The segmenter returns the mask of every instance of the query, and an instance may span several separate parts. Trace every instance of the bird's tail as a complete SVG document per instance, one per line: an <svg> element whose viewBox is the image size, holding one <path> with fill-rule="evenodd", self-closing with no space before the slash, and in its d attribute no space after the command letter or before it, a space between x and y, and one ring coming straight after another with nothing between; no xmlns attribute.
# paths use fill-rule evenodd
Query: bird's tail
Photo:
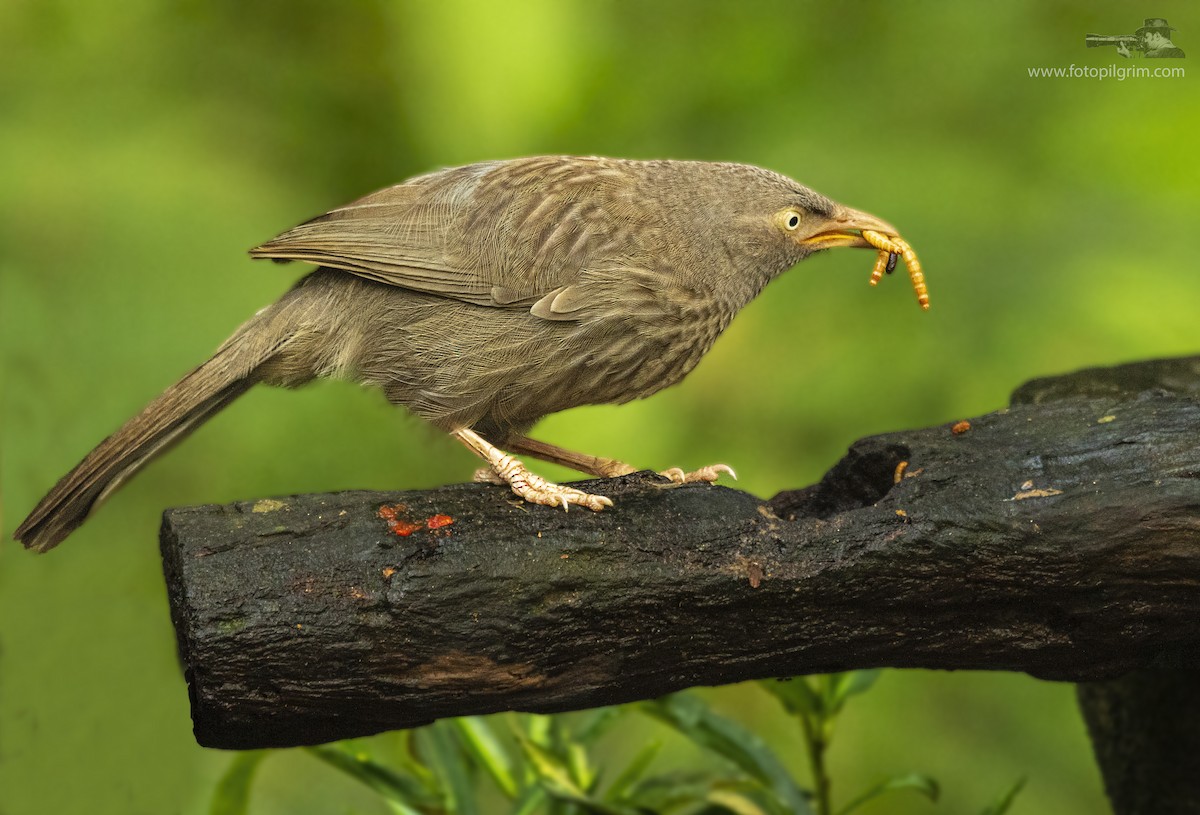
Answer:
<svg viewBox="0 0 1200 815"><path fill-rule="evenodd" d="M94 449L50 490L13 534L27 548L44 552L56 546L87 518L112 493L153 458L237 398L259 380L258 369L278 352L291 336L275 305L262 311L238 329L212 357L178 381Z"/></svg>

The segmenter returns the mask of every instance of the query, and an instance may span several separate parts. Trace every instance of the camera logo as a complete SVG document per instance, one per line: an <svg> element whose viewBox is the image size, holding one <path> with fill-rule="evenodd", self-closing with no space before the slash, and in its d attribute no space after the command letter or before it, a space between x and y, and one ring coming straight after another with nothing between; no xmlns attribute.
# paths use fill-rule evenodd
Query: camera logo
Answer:
<svg viewBox="0 0 1200 815"><path fill-rule="evenodd" d="M1125 58L1130 57L1131 51L1136 50L1147 58L1185 58L1185 52L1174 45L1171 39L1171 32L1176 31L1164 18L1146 18L1143 25L1132 35L1115 35L1085 34L1086 47L1116 46L1116 53Z"/></svg>

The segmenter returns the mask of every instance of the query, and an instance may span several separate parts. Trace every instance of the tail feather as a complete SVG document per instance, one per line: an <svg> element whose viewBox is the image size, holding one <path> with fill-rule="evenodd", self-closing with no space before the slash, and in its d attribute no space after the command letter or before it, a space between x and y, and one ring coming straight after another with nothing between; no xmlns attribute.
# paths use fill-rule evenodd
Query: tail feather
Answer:
<svg viewBox="0 0 1200 815"><path fill-rule="evenodd" d="M287 335L264 336L264 328L270 324L261 313L241 328L209 359L166 390L138 414L102 442L56 484L15 531L14 536L28 548L44 552L54 547L82 523L112 492L157 455L230 403L258 381L256 370L274 355L288 339Z"/></svg>

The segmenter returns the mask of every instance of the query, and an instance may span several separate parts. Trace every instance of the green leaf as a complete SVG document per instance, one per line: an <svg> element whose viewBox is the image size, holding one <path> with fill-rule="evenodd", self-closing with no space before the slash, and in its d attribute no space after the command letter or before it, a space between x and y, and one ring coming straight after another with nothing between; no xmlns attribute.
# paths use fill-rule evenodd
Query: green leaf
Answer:
<svg viewBox="0 0 1200 815"><path fill-rule="evenodd" d="M1003 793L990 805L984 809L981 815L1004 815L1010 808L1017 795L1023 788L1027 780L1025 777L1021 777L1007 790Z"/></svg>
<svg viewBox="0 0 1200 815"><path fill-rule="evenodd" d="M937 781L928 776L915 773L893 777L880 782L873 786L844 806L838 811L838 815L846 815L867 802L893 791L910 789L919 792L934 802L938 800L940 793L940 788Z"/></svg>
<svg viewBox="0 0 1200 815"><path fill-rule="evenodd" d="M634 785L630 792L627 803L633 806L655 812L668 811L675 808L703 803L716 783L732 783L734 779L723 779L706 770L682 770L660 774L643 780Z"/></svg>
<svg viewBox="0 0 1200 815"><path fill-rule="evenodd" d="M519 791L519 785L513 773L513 763L508 752L489 724L482 717L472 716L450 720L457 731L460 740L468 752L489 775L504 794L511 799L515 799Z"/></svg>
<svg viewBox="0 0 1200 815"><path fill-rule="evenodd" d="M764 680L758 682L759 686L778 699L788 713L794 715L815 715L824 711L824 703L822 699L812 688L804 677L788 679Z"/></svg>
<svg viewBox="0 0 1200 815"><path fill-rule="evenodd" d="M832 700L834 709L839 710L850 697L866 692L873 686L882 673L882 669L872 669L847 672L833 675L832 686Z"/></svg>
<svg viewBox="0 0 1200 815"><path fill-rule="evenodd" d="M533 786L528 788L520 799L515 804L511 815L532 815L540 811L546 799L546 793L543 787L539 786Z"/></svg>
<svg viewBox="0 0 1200 815"><path fill-rule="evenodd" d="M597 739L612 726L623 713L623 709L619 707L606 707L593 710L584 715L580 723L573 731L574 737L577 741L587 744Z"/></svg>
<svg viewBox="0 0 1200 815"><path fill-rule="evenodd" d="M422 809L440 805L441 801L420 783L374 761L364 753L351 751L337 744L303 748L311 755L332 766L369 787L390 803L399 806L403 812L418 815Z"/></svg>
<svg viewBox="0 0 1200 815"><path fill-rule="evenodd" d="M563 797L586 798L586 793L575 781L568 767L554 754L528 737L518 735L518 742L538 779L549 793Z"/></svg>
<svg viewBox="0 0 1200 815"><path fill-rule="evenodd" d="M400 743L399 748L394 755L394 759L400 770L411 775L433 796L439 795L439 784L438 780L431 770L427 767L416 753L415 734L420 731L410 730L397 732Z"/></svg>
<svg viewBox="0 0 1200 815"><path fill-rule="evenodd" d="M661 742L655 740L645 745L635 754L633 758L617 776L609 786L604 797L608 802L624 803L629 801L629 794L634 786L641 779L661 748Z"/></svg>
<svg viewBox="0 0 1200 815"><path fill-rule="evenodd" d="M691 694L681 693L667 696L655 701L642 703L642 709L678 730L697 744L727 759L754 778L773 793L778 802L789 815L809 815L811 811L805 794L761 738L736 723L713 712L703 701Z"/></svg>
<svg viewBox="0 0 1200 815"><path fill-rule="evenodd" d="M566 749L568 766L577 785L590 794L593 790L597 780L596 771L591 767L585 747L581 743L571 742L566 745Z"/></svg>
<svg viewBox="0 0 1200 815"><path fill-rule="evenodd" d="M424 815L425 811L421 810L415 809L407 804L385 799L384 804L393 815Z"/></svg>
<svg viewBox="0 0 1200 815"><path fill-rule="evenodd" d="M442 782L446 805L449 812L464 815L479 815L474 788L465 756L454 737L454 726L450 721L442 720L421 729L422 742L428 749L429 763Z"/></svg>
<svg viewBox="0 0 1200 815"><path fill-rule="evenodd" d="M705 813L711 815L747 812L762 813L766 815L789 815L769 791L756 781L739 773L736 777L723 777L710 771L677 771L654 776L638 784L631 794L629 803L640 811L658 813L683 808L694 815ZM701 809L694 809L698 805L703 805Z"/></svg>
<svg viewBox="0 0 1200 815"><path fill-rule="evenodd" d="M529 739L535 743L546 747L550 742L553 720L551 716L536 714L527 714L523 717L525 721L525 731Z"/></svg>
<svg viewBox="0 0 1200 815"><path fill-rule="evenodd" d="M252 781L261 762L270 753L264 749L236 754L228 767L219 780L209 807L209 815L244 815L247 811Z"/></svg>
<svg viewBox="0 0 1200 815"><path fill-rule="evenodd" d="M770 815L769 810L765 809L762 803L753 799L749 794L732 789L713 789L706 798L706 802L734 815Z"/></svg>
<svg viewBox="0 0 1200 815"><path fill-rule="evenodd" d="M518 735L519 744L536 772L538 780L547 793L558 800L577 805L591 815L638 815L637 811L592 798L573 778L570 768L561 760L548 750L522 735Z"/></svg>
<svg viewBox="0 0 1200 815"><path fill-rule="evenodd" d="M835 702L835 689L844 673L832 673L813 677L817 691L822 701L822 717L829 719L833 719L838 711Z"/></svg>

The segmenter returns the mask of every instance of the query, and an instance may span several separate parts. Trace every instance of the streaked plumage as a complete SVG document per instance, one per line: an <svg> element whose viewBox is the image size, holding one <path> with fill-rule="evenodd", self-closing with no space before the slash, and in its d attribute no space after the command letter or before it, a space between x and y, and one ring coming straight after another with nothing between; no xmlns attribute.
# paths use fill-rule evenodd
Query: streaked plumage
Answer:
<svg viewBox="0 0 1200 815"><path fill-rule="evenodd" d="M57 544L111 491L173 439L189 431L258 381L293 387L317 377L346 378L382 388L388 399L451 433L470 427L494 446L520 445L529 426L548 413L590 403L622 402L649 395L685 377L736 315L769 281L813 251L832 245L865 246L858 230L896 231L880 220L841 206L777 173L746 165L560 157L538 157L441 170L383 190L306 222L251 251L252 257L315 263L319 268L237 330L216 354L98 447L48 494L16 532L26 545L43 551ZM570 463L593 472L615 472L589 465L529 445L530 454Z"/></svg>

